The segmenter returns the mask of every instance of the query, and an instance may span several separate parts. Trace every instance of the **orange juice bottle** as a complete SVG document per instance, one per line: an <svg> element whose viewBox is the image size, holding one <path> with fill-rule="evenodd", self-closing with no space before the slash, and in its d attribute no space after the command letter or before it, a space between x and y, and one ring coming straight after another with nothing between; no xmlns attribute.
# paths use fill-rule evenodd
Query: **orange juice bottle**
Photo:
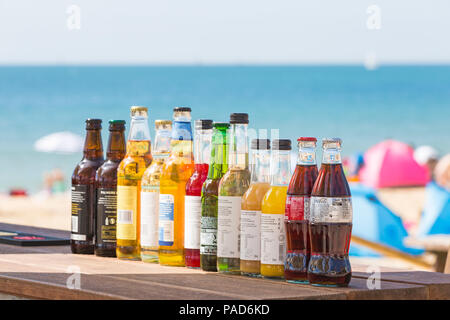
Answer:
<svg viewBox="0 0 450 320"><path fill-rule="evenodd" d="M286 237L284 223L285 206L287 195L287 191L291 176L290 160L291 140L274 140L272 144L271 169L271 183L270 188L265 195L262 201L261 210L261 276L269 278L284 278L284 266L286 251Z"/></svg>
<svg viewBox="0 0 450 320"><path fill-rule="evenodd" d="M121 162L117 171L117 239L116 254L119 259L140 260L140 209L141 179L143 174L146 169L152 162L150 134L148 124L148 109L144 107L135 106L131 108L131 115L132 119L127 144L127 150L125 158Z"/></svg>
<svg viewBox="0 0 450 320"><path fill-rule="evenodd" d="M264 196L270 187L270 140L266 139L253 139L251 143L252 156L251 161L251 180L249 189L244 194L242 198L241 207L240 236L240 270L242 275L253 276L259 276L260 272L260 255L261 233L260 223L261 219L261 203Z"/></svg>
<svg viewBox="0 0 450 320"><path fill-rule="evenodd" d="M162 170L160 180L159 211L159 261L161 265L178 266L185 266L184 249L184 213L186 184L194 170L193 147L193 142L191 124L191 109L186 107L178 107L174 109L174 119L172 128L171 145L171 150L169 158L165 161Z"/></svg>

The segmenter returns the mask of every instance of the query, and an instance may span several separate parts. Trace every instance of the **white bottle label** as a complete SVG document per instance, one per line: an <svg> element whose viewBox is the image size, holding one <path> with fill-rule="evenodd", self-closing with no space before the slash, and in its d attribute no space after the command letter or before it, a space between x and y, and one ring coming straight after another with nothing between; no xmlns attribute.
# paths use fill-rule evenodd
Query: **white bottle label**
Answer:
<svg viewBox="0 0 450 320"><path fill-rule="evenodd" d="M284 214L271 214L261 213L261 263L264 264L280 265L284 265L285 256L286 252L286 238L284 224Z"/></svg>
<svg viewBox="0 0 450 320"><path fill-rule="evenodd" d="M237 196L218 196L218 222L217 257L235 258L240 258L240 223L241 201L241 197Z"/></svg>
<svg viewBox="0 0 450 320"><path fill-rule="evenodd" d="M200 237L201 215L201 196L185 196L185 236L184 240L185 244L185 248L190 249L200 249Z"/></svg>
<svg viewBox="0 0 450 320"><path fill-rule="evenodd" d="M141 247L155 247L159 245L158 240L159 216L159 192L141 192Z"/></svg>
<svg viewBox="0 0 450 320"><path fill-rule="evenodd" d="M317 223L321 222L328 223L352 223L352 202L350 197L342 198L320 197L312 197L311 200L310 216L309 219L311 223Z"/></svg>
<svg viewBox="0 0 450 320"><path fill-rule="evenodd" d="M255 211L241 210L241 236L240 259L245 260L260 261L261 231L261 211Z"/></svg>
<svg viewBox="0 0 450 320"><path fill-rule="evenodd" d="M159 245L164 246L172 246L174 241L174 196L170 194L160 194L159 197Z"/></svg>

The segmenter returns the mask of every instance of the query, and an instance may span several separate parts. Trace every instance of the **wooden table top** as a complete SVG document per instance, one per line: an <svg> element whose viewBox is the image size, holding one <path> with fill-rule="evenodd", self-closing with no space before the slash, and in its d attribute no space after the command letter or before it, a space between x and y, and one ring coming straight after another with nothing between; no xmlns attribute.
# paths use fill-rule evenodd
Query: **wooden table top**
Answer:
<svg viewBox="0 0 450 320"><path fill-rule="evenodd" d="M366 265L352 265L353 276L348 288L324 288L264 279L258 279L239 276L226 275L179 267L168 267L135 261L125 261L112 258L104 258L91 255L71 255L69 246L35 247L24 247L0 244L0 293L23 297L42 299L163 299L216 300L252 299L256 300L267 299L450 299L450 275L440 273L403 271L397 269L381 268L380 289L369 289L367 284L372 276ZM69 232L0 223L0 230L24 232L57 237L69 237ZM70 289L66 284L75 278L74 273L79 269L80 289Z"/></svg>

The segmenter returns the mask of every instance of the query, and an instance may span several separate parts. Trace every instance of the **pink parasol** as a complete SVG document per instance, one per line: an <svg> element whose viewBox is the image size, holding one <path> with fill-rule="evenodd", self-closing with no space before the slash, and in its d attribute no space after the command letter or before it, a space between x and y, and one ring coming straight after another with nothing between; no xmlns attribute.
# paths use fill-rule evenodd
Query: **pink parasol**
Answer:
<svg viewBox="0 0 450 320"><path fill-rule="evenodd" d="M429 176L427 168L418 164L414 158L414 151L412 147L402 142L391 140L386 140L370 148L364 155L364 166L361 170L359 175L361 183L368 186L376 188L406 186L425 186L429 180Z"/></svg>

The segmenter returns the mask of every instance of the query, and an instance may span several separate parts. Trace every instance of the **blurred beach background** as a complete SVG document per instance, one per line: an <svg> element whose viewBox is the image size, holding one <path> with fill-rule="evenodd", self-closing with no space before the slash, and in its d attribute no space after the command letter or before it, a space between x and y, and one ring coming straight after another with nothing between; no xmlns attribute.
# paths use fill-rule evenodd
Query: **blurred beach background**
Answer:
<svg viewBox="0 0 450 320"><path fill-rule="evenodd" d="M107 120L124 118L129 124L129 106L142 105L149 107L149 122L154 139L154 119L171 119L173 106L190 106L193 118L227 121L231 112L248 112L252 129L261 130L279 129L279 137L295 140L300 136L339 137L343 140L343 157L362 154L375 144L387 139L399 140L414 148L424 145L431 146L442 156L450 152L450 46L445 40L450 23L444 13L450 11L450 5L443 0L428 4L417 1L378 1L376 5L367 1L345 1L339 4L329 1L324 4L300 4L295 1L285 1L277 4L267 1L216 3L200 0L189 2L134 1L128 5L117 1L62 1L56 4L46 0L38 5L31 1L17 2L8 0L0 3L0 39L2 43L0 56L0 222L14 223L70 230L70 178L73 168L82 157L81 153L62 154L39 152L33 146L40 137L65 130L83 137L86 118L100 118L104 120L103 133L104 149L107 144ZM381 189L375 191L382 203L414 231L420 221L426 200L424 184ZM59 177L59 190L50 190L45 181L57 171ZM28 196L10 197L11 190L23 190ZM321 154L319 146L318 157L320 165Z"/></svg>

